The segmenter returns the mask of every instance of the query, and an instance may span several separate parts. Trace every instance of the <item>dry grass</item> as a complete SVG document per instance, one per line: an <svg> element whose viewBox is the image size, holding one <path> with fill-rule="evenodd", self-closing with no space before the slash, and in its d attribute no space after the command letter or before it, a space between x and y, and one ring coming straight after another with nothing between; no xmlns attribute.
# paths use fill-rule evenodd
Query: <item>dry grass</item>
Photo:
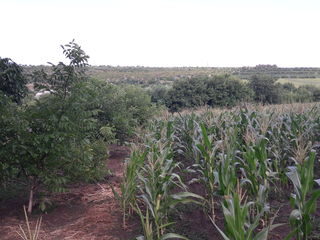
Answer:
<svg viewBox="0 0 320 240"><path fill-rule="evenodd" d="M204 106L192 109L186 109L172 115L176 117L180 115L183 116L189 115L193 113L197 115L212 114L210 115L217 116L222 113L227 112L238 112L245 107L251 110L255 110L262 113L269 113L274 112L278 114L289 113L289 112L302 113L309 109L309 110L314 107L319 107L320 103L311 103L298 103L280 104L266 105L258 104L244 103L234 107L230 108L212 108L208 106ZM167 110L165 110L157 116L160 117L164 120L166 120L170 114ZM266 122L262 125L267 125L271 122Z"/></svg>

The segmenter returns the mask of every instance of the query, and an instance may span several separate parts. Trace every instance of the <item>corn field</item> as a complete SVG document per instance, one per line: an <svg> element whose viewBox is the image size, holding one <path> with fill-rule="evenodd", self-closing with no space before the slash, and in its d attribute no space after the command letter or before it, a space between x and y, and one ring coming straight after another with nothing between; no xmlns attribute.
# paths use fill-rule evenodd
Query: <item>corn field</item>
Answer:
<svg viewBox="0 0 320 240"><path fill-rule="evenodd" d="M202 209L221 239L229 240L255 240L272 239L269 234L287 224L290 229L282 239L320 239L318 222L316 217L320 194L320 171L317 151L320 144L320 104L295 104L293 105L257 106L243 106L228 110L212 110L204 108L193 112L184 112L173 115L165 113L149 122L148 127L140 131L137 142L132 146L131 158L127 159L125 173L120 193L115 193L123 210L123 225L129 217L139 216L142 227L141 235L136 239L188 239L183 232L179 232L179 222L173 217L181 206ZM291 207L286 220L280 223L277 219L280 208L271 204L275 198ZM195 184L200 191L195 191Z"/></svg>

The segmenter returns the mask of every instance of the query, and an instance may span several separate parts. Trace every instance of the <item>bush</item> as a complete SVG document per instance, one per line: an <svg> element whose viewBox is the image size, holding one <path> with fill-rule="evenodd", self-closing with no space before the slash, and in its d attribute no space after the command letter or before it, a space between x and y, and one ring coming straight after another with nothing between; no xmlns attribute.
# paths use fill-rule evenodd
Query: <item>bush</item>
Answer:
<svg viewBox="0 0 320 240"><path fill-rule="evenodd" d="M245 101L250 101L252 97L253 93L246 83L242 82L234 77L227 75L218 75L208 79L206 84L207 88L207 97L208 95L207 105L214 107L218 106L219 107L223 106L226 107L231 107L236 105L237 103Z"/></svg>
<svg viewBox="0 0 320 240"><path fill-rule="evenodd" d="M252 92L249 88L247 84L239 80L228 75L220 75L208 78L194 78L181 80L174 83L172 89L168 93L166 103L167 107L173 112L181 110L183 108L187 108L200 106L207 105L215 107L228 106L226 107L235 106L239 102L251 100Z"/></svg>
<svg viewBox="0 0 320 240"><path fill-rule="evenodd" d="M276 79L272 78L271 76L265 75L255 75L250 78L249 83L250 87L254 92L254 99L256 102L260 102L264 104L270 104L279 103L280 101L280 97L279 86L278 88L276 84Z"/></svg>
<svg viewBox="0 0 320 240"><path fill-rule="evenodd" d="M151 97L151 100L152 102L157 104L158 105L165 105L167 97L168 91L168 87L166 86L157 85L152 87L151 88L148 92Z"/></svg>
<svg viewBox="0 0 320 240"><path fill-rule="evenodd" d="M170 111L174 112L178 111L183 108L187 108L205 105L207 101L207 97L204 93L206 92L206 87L205 80L200 78L192 78L190 79L185 79L174 82L172 89L168 92L166 104Z"/></svg>

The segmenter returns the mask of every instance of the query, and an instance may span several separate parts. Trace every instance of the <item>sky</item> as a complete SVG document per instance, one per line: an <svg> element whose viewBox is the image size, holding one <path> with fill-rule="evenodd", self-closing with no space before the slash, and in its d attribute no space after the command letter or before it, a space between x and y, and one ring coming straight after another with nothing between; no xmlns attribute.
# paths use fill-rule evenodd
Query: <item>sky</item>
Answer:
<svg viewBox="0 0 320 240"><path fill-rule="evenodd" d="M38 65L53 62L64 61L60 45L65 44L74 39L90 57L89 64L94 65L170 67L196 66L201 67L230 67L253 66L260 64L275 64L281 67L320 67L320 0L314 0L0 0L0 58L8 57L20 64Z"/></svg>

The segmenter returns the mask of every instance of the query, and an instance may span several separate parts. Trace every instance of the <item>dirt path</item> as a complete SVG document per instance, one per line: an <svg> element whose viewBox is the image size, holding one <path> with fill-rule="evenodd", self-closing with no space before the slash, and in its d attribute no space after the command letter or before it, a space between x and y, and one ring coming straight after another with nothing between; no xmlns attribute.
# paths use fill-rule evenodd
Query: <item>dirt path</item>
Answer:
<svg viewBox="0 0 320 240"><path fill-rule="evenodd" d="M43 223L41 229L41 239L50 240L63 240L61 239L71 240L75 239L80 240L125 240L130 239L138 234L137 230L139 227L137 223L129 222L126 231L122 227L122 217L121 212L114 198L110 184L118 191L123 173L123 159L129 155L129 148L113 145L110 148L110 156L107 163L109 169L112 171L113 175L106 181L95 184L80 184L72 185L67 193L58 195L56 199L56 207L47 214L43 214ZM9 240L20 239L16 234L19 224L24 224L24 218L21 208L22 204L18 202L10 204L10 211L0 212L0 239ZM33 224L37 217L35 215L32 220Z"/></svg>

